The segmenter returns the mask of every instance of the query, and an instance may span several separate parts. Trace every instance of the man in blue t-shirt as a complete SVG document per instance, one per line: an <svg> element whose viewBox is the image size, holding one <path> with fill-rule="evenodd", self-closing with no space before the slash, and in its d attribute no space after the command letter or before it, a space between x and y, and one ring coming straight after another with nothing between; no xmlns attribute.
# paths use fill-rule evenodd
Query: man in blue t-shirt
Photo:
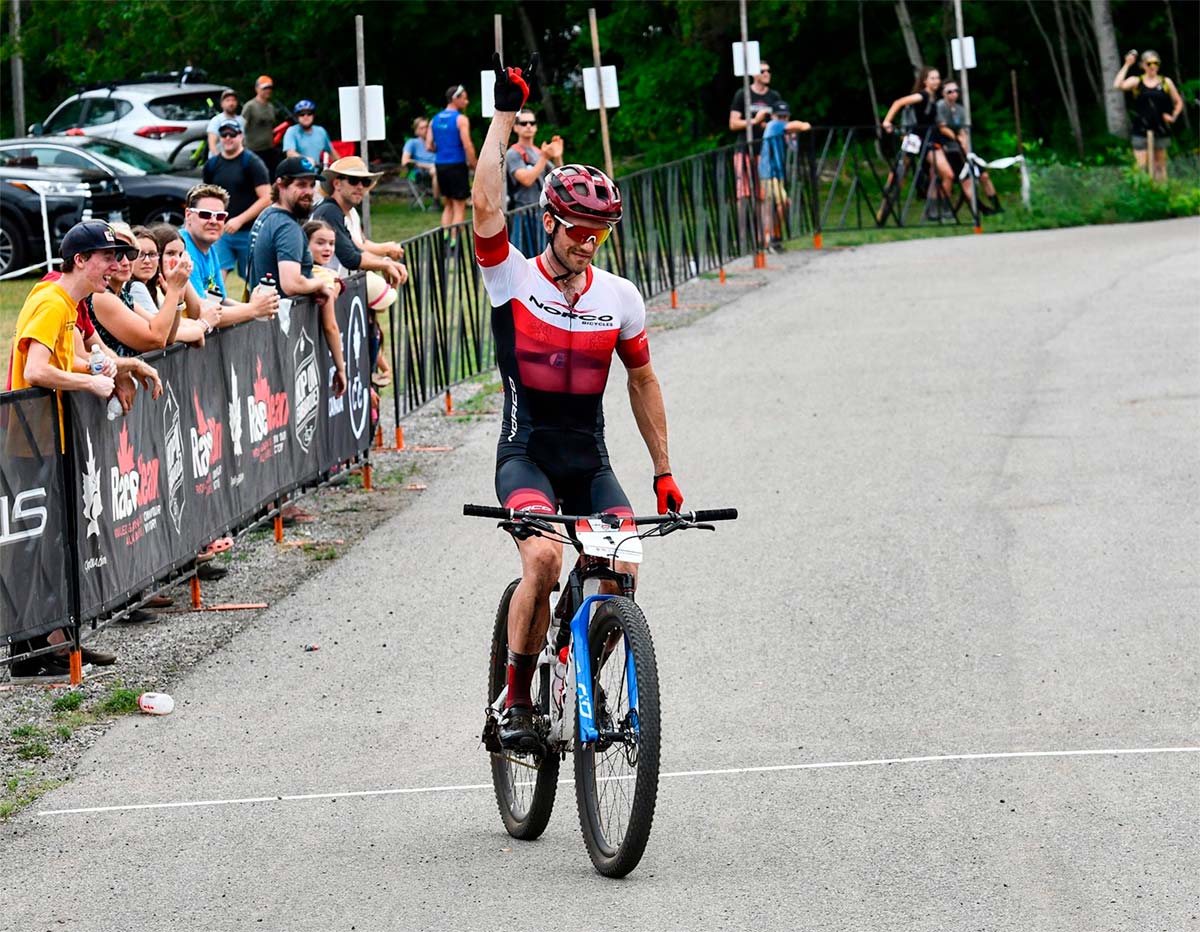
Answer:
<svg viewBox="0 0 1200 932"><path fill-rule="evenodd" d="M228 194L222 187L211 184L198 184L188 192L185 202L184 226L181 235L193 265L189 280L197 293L202 297L211 295L223 299L226 295L216 244L222 235L227 217Z"/></svg>
<svg viewBox="0 0 1200 932"><path fill-rule="evenodd" d="M766 247L779 252L783 252L782 235L784 216L790 200L786 184L786 167L789 141L788 134L811 130L811 124L801 120L790 120L790 107L785 101L779 100L772 105L772 117L764 129L762 138L758 169L760 180L760 199L763 205L763 225Z"/></svg>
<svg viewBox="0 0 1200 932"><path fill-rule="evenodd" d="M461 84L446 89L447 107L435 116L431 124L430 150L434 152L438 187L443 198L444 208L441 220L444 236L448 236L447 229L465 221L467 201L470 197L469 170L475 167L476 155L469 131L469 121L464 112L469 103L468 93ZM451 246L456 245L456 240L450 239Z"/></svg>
<svg viewBox="0 0 1200 932"><path fill-rule="evenodd" d="M331 390L336 397L342 395L346 389L345 369L340 336L335 314L335 302L339 289L335 282L313 277L313 258L301 226L312 210L318 168L308 157L287 157L277 165L271 192L271 205L259 215L250 232L250 256L248 285L252 290L267 274L272 277L278 289L285 297L312 296L320 308L322 326L335 367Z"/></svg>
<svg viewBox="0 0 1200 932"><path fill-rule="evenodd" d="M296 103L293 109L293 114L297 122L287 129L283 138L282 147L287 157L295 157L306 156L316 164L322 164L322 154L328 155L328 162L335 161L338 157L327 132L323 127L315 124L315 104L310 100L304 99Z"/></svg>

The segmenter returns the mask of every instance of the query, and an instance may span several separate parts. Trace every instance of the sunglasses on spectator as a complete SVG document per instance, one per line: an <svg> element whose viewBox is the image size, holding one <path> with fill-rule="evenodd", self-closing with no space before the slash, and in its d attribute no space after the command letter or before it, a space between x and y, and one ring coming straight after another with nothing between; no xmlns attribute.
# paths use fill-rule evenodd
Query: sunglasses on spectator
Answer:
<svg viewBox="0 0 1200 932"><path fill-rule="evenodd" d="M371 183L371 179L365 178L341 175L343 176L338 176L342 181L352 186L369 186Z"/></svg>
<svg viewBox="0 0 1200 932"><path fill-rule="evenodd" d="M537 120L518 120L514 122L516 126L537 126Z"/></svg>
<svg viewBox="0 0 1200 932"><path fill-rule="evenodd" d="M229 215L228 211L223 210L217 211L207 209L189 208L187 209L204 221L210 221L214 220L220 222L225 221Z"/></svg>
<svg viewBox="0 0 1200 932"><path fill-rule="evenodd" d="M315 113L315 111L309 110L301 110L303 111L298 111L297 115L302 117L303 116L313 116Z"/></svg>
<svg viewBox="0 0 1200 932"><path fill-rule="evenodd" d="M1160 66L1160 61L1154 59L1151 59L1144 61L1143 65L1149 66L1153 65L1154 66Z"/></svg>
<svg viewBox="0 0 1200 932"><path fill-rule="evenodd" d="M230 130L226 130L219 133L220 138L235 138L238 136L242 135L242 133L238 131Z"/></svg>
<svg viewBox="0 0 1200 932"><path fill-rule="evenodd" d="M559 217L555 216L555 221L563 227L566 234L571 240L582 245L593 241L597 247L604 243L613 231L613 224L608 224L600 229L579 226Z"/></svg>
<svg viewBox="0 0 1200 932"><path fill-rule="evenodd" d="M958 93L958 87L947 87L944 89L944 93Z"/></svg>

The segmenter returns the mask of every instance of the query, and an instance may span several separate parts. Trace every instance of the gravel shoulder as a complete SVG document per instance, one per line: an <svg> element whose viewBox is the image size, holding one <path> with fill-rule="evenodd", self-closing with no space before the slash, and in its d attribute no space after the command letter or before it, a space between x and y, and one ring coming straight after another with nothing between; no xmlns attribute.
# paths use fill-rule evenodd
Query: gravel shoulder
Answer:
<svg viewBox="0 0 1200 932"><path fill-rule="evenodd" d="M0 819L7 819L71 778L78 761L119 716L137 713L136 696L144 691L169 692L173 682L219 651L238 633L257 626L264 610L190 610L190 588L185 581L162 591L176 600L173 608L160 613L158 621L138 625L115 624L94 632L85 630L85 644L119 655L113 667L91 669L78 689L10 685L7 667L0 667ZM447 417L440 399L402 418L405 443L403 452L372 450L373 492L362 491L361 475L353 474L343 483L308 492L296 501L316 520L285 529L284 543L276 545L270 523L241 534L232 550L217 557L230 571L223 580L201 584L204 606L279 602L313 575L323 573L373 529L400 512L455 463L454 448L472 421L495 419L500 387L492 370L451 390L455 417ZM729 264L724 286L711 274L680 287L678 308L671 308L669 294L647 302L649 332L687 325L768 282L781 269L809 261L803 251L773 257L767 269L754 269L749 259ZM385 439L395 436L390 396L383 403L382 419Z"/></svg>

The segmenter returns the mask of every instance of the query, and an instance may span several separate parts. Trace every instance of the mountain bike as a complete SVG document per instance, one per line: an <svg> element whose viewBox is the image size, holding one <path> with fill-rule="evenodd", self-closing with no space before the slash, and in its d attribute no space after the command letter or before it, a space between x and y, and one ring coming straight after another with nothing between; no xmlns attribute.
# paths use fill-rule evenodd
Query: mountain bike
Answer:
<svg viewBox="0 0 1200 932"><path fill-rule="evenodd" d="M550 627L537 661L531 690L542 747L527 752L504 749L499 742L499 721L505 709L509 603L520 579L511 582L500 600L492 638L488 680L488 696L482 740L491 757L492 778L501 817L510 836L532 841L545 831L554 805L560 763L573 751L577 808L585 844L596 871L608 877L623 877L638 865L648 841L656 803L661 741L658 673L654 646L646 618L634 600L634 576L615 570L616 562L640 563L643 540L687 529L716 530L707 522L737 519L736 508L636 517L609 515L573 516L464 504L463 515L500 519L499 526L519 540L537 535L572 545L580 555L563 588L556 586ZM599 593L604 580L619 587L620 596Z"/></svg>

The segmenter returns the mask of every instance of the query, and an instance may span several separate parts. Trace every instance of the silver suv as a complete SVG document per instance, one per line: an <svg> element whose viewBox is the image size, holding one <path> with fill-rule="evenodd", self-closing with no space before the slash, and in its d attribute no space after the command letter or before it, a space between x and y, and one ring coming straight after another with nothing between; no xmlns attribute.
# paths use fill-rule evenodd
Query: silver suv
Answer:
<svg viewBox="0 0 1200 932"><path fill-rule="evenodd" d="M86 90L69 98L57 107L44 122L33 124L29 129L30 135L58 135L71 133L115 139L155 156L178 168L192 167L198 162L197 149L206 143L206 127L211 118L218 112L221 94L229 88L223 85L186 83L186 76L178 82L114 82L103 87Z"/></svg>

